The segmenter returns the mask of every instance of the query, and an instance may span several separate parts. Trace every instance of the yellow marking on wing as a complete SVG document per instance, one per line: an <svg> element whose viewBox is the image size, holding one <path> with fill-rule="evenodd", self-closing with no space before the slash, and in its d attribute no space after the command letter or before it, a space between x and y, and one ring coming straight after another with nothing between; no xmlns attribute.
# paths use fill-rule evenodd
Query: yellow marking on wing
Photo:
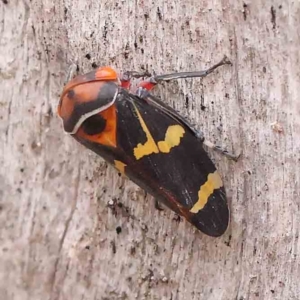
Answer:
<svg viewBox="0 0 300 300"><path fill-rule="evenodd" d="M144 144L139 143L134 149L134 155L137 160L145 156L149 155L153 153L159 153L158 147L157 146L146 124L141 115L136 107L135 107L137 115L143 130L145 132L147 140Z"/></svg>
<svg viewBox="0 0 300 300"><path fill-rule="evenodd" d="M125 173L125 168L127 165L121 161L115 160L114 159L114 163L116 168L120 173L124 175Z"/></svg>
<svg viewBox="0 0 300 300"><path fill-rule="evenodd" d="M180 144L180 140L183 136L185 132L185 130L179 125L173 125L169 126L166 132L164 141L159 141L158 144L157 144L160 151L161 152L165 153L169 153L171 149L172 148L179 145Z"/></svg>
<svg viewBox="0 0 300 300"><path fill-rule="evenodd" d="M223 186L222 180L216 170L214 173L210 173L208 176L207 181L201 186L199 191L198 194L198 200L190 210L190 212L194 213L198 213L206 204L210 195L214 192L214 190L218 189Z"/></svg>

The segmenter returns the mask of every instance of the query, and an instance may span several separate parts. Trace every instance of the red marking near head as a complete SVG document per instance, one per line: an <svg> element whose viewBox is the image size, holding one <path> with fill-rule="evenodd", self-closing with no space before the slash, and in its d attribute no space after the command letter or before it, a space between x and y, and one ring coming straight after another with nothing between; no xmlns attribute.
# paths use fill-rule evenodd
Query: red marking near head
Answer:
<svg viewBox="0 0 300 300"><path fill-rule="evenodd" d="M143 88L149 91L151 91L156 85L156 83L153 83L149 81L144 81L140 82L138 86Z"/></svg>

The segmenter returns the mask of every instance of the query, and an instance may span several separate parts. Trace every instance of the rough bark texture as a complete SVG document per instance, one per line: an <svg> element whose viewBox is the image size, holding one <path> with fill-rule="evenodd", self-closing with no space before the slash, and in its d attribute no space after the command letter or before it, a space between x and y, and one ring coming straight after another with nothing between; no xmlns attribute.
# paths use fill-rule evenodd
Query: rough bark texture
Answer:
<svg viewBox="0 0 300 300"><path fill-rule="evenodd" d="M1 56L0 65L1 162L0 179L1 194L0 227L0 299L27 300L56 299L300 299L300 284L299 248L300 207L300 117L299 87L300 83L300 1L254 0L250 2L237 1L161 0L114 1L52 0L1 0L0 5L1 22L0 37ZM161 97L188 118L212 140L232 151L244 153L238 163L234 163L215 153L210 153L224 178L231 209L231 224L225 235L217 239L210 238L198 232L184 220L176 221L175 214L165 209L162 213L154 208L153 199L128 180L118 176L117 172L100 158L81 146L63 132L61 122L56 114L56 108L70 62L78 63L80 73L90 71L94 65L111 65L120 70L146 70L158 73L174 71L203 69L220 60L225 53L233 61L233 67L224 66L204 80L183 80L165 85L157 90Z"/></svg>

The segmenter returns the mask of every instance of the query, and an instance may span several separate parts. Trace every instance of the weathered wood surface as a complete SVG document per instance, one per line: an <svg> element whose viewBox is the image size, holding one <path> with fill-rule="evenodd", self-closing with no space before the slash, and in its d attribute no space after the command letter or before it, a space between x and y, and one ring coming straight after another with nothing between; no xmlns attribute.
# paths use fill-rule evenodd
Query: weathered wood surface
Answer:
<svg viewBox="0 0 300 300"><path fill-rule="evenodd" d="M299 235L300 219L299 208L300 154L300 103L299 98L300 76L300 1L254 0L250 2L231 1L138 1L2 0L0 4L1 24L0 38L1 56L0 62L1 168L0 299L63 299L300 299ZM230 227L223 237L214 239L197 232L184 219L177 223L172 212L155 210L152 199L132 183L118 176L117 172L100 158L85 149L62 132L62 125L56 114L56 108L70 62L76 62L81 72L91 71L93 64L114 66L120 70L146 70L158 72L203 69L222 58L225 53L229 56L234 66L224 66L204 80L184 80L168 84L158 90L161 96L206 133L213 140L236 153L242 152L243 156L237 164L215 153L211 153L225 181L232 214ZM122 205L109 206L112 201Z"/></svg>

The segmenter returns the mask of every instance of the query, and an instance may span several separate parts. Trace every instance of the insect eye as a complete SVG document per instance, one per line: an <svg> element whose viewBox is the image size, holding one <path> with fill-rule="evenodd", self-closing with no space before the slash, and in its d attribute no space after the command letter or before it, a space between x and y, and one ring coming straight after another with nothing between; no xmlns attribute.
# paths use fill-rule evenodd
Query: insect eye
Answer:
<svg viewBox="0 0 300 300"><path fill-rule="evenodd" d="M105 129L106 125L106 121L101 115L97 114L98 115L94 115L84 121L81 126L84 132L89 135L95 135L100 133Z"/></svg>
<svg viewBox="0 0 300 300"><path fill-rule="evenodd" d="M70 89L67 93L67 95L69 99L73 99L76 94L74 90L75 89Z"/></svg>

